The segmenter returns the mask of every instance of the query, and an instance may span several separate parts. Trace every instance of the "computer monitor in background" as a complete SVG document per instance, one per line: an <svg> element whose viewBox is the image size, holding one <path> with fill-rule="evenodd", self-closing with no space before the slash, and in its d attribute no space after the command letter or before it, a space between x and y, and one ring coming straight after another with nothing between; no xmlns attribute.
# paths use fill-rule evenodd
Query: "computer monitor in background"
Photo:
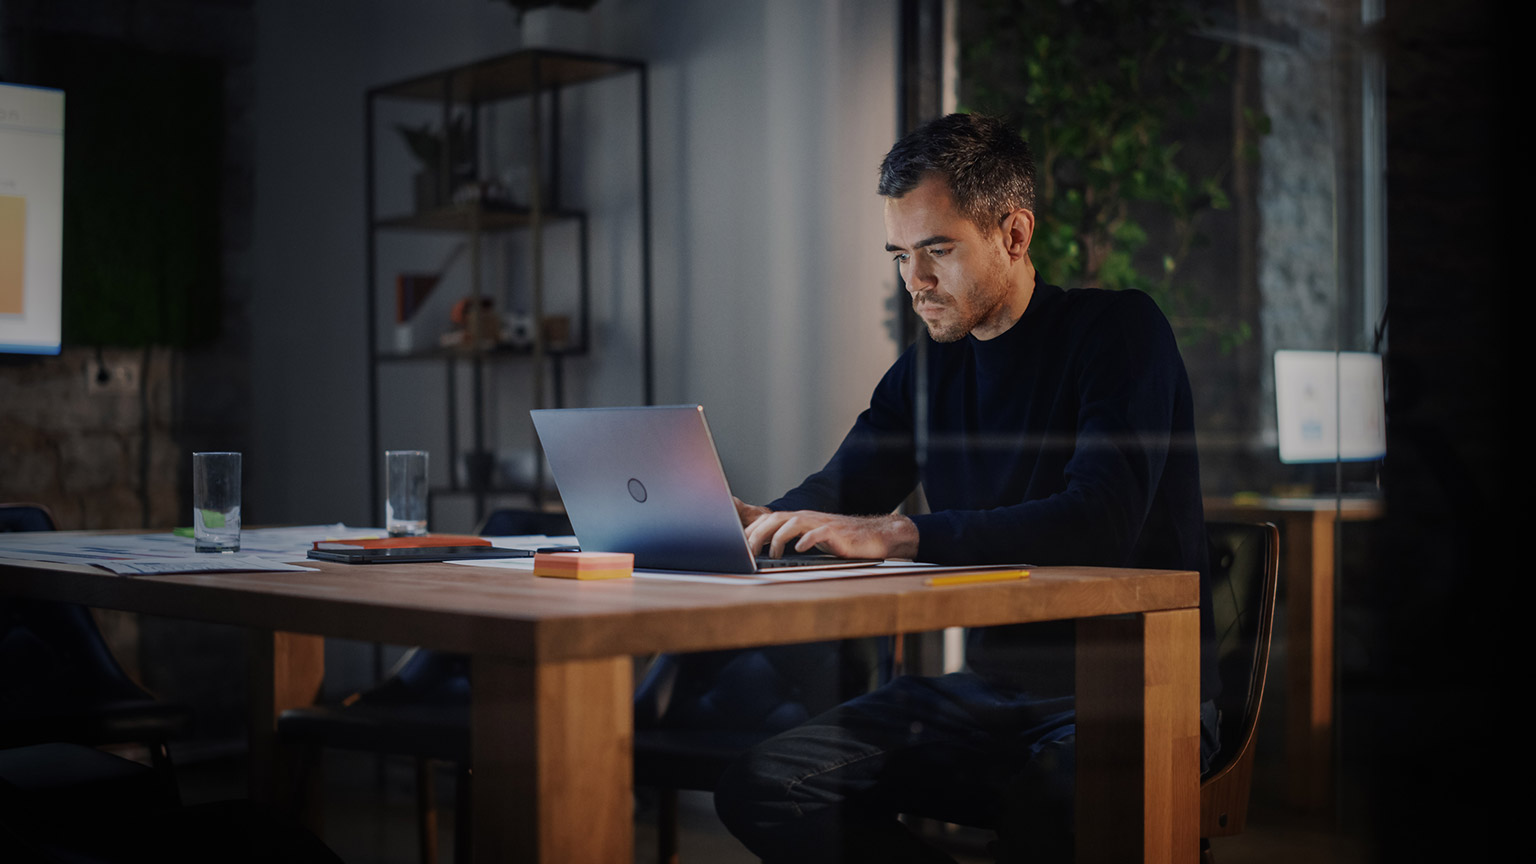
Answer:
<svg viewBox="0 0 1536 864"><path fill-rule="evenodd" d="M0 83L0 353L59 354L61 342L64 128L64 92L59 90Z"/></svg>
<svg viewBox="0 0 1536 864"><path fill-rule="evenodd" d="M1374 353L1282 350L1275 352L1275 380L1280 460L1286 464L1343 461L1364 461L1383 458L1386 450L1383 366L1380 355Z"/></svg>

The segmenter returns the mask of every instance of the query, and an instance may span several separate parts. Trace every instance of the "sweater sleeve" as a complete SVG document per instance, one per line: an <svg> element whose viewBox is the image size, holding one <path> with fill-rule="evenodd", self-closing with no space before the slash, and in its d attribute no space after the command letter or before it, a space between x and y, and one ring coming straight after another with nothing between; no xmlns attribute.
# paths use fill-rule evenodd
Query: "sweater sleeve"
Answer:
<svg viewBox="0 0 1536 864"><path fill-rule="evenodd" d="M1058 491L1041 498L985 510L947 510L913 517L920 534L918 560L945 563L1005 562L1125 566L1131 563L1142 527L1152 509L1157 487L1170 452L1177 401L1188 385L1170 326L1150 298L1138 292L1125 292L1101 311L1080 340L1078 358L1066 368L1077 397L1076 433Z"/></svg>
<svg viewBox="0 0 1536 864"><path fill-rule="evenodd" d="M878 383L868 408L859 415L854 425L825 467L767 506L774 510L808 510L855 515L889 514L917 485L917 468L914 455L912 384L915 349L908 349Z"/></svg>

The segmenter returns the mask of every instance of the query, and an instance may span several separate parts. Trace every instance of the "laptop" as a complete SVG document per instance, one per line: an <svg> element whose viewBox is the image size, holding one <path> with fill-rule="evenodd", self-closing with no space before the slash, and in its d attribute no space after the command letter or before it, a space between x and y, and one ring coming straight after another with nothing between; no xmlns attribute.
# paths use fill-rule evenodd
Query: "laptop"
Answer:
<svg viewBox="0 0 1536 864"><path fill-rule="evenodd" d="M636 568L746 574L787 567L802 569L866 566L878 560L839 558L827 555L789 555L781 559L754 556L748 545L701 405L531 410L531 416L574 531L583 550L633 553Z"/></svg>

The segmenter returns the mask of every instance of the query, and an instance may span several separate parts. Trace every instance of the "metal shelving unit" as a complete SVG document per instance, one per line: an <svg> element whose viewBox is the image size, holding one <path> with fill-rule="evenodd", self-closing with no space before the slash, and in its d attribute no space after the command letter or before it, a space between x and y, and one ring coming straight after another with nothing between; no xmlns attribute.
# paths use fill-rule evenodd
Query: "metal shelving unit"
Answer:
<svg viewBox="0 0 1536 864"><path fill-rule="evenodd" d="M571 157L561 145L568 95L573 88L628 75L636 80L636 186L640 265L634 279L640 300L641 396L646 404L653 403L653 375L646 67L638 61L533 48L370 89L366 95L367 247L366 294L369 408L368 453L381 453L381 368L406 364L440 364L444 377L450 482L433 486L433 497L472 495L475 519L484 517L489 499L516 496L535 507L547 506L542 455L529 428L535 471L531 484L498 482L487 432L487 415L498 395L485 386L488 364L527 364L529 401L534 407L563 407L566 401L567 361L593 351L589 212L562 199L562 161ZM448 260L468 252L468 309L480 310L483 303L511 305L512 280L485 274L483 244L520 236L527 245L531 278L525 286L529 331L517 345L482 337L472 320L462 345L383 349L381 342L381 252L392 244L408 245L424 237L461 241ZM559 289L546 283L546 230L559 223L575 226L576 284L561 295L577 304L560 345L546 341L547 301ZM380 120L388 114L415 157L414 176L396 146L393 153L381 153ZM373 513L381 511L382 479L377 468L370 471L370 500ZM495 175L496 164L527 176L520 185ZM468 406L460 404L460 374L470 374ZM615 130L583 128L582 135L611 135ZM406 302L397 295L397 317ZM521 123L521 135L505 132Z"/></svg>

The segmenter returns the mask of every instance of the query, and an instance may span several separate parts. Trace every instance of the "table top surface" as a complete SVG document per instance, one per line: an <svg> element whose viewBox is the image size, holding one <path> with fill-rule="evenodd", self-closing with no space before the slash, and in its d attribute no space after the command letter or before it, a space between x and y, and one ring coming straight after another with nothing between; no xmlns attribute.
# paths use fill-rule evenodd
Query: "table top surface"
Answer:
<svg viewBox="0 0 1536 864"><path fill-rule="evenodd" d="M1198 606L1198 576L1192 572L1074 567L1033 568L1026 580L929 587L921 575L880 576L797 583L741 586L639 579L583 581L537 577L525 571L446 564L351 565L313 561L313 572L229 572L123 577L90 566L0 560L0 595L47 599L164 616L529 659L556 660L779 643L1131 613Z"/></svg>

